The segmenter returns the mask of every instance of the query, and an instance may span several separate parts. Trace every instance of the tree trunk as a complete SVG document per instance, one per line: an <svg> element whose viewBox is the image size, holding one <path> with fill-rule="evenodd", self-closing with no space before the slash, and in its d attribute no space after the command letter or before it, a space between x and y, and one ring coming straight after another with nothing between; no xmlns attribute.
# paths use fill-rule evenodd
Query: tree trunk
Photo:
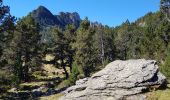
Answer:
<svg viewBox="0 0 170 100"><path fill-rule="evenodd" d="M70 73L72 73L72 66L73 58L71 57L69 57L69 61Z"/></svg>
<svg viewBox="0 0 170 100"><path fill-rule="evenodd" d="M125 47L124 54L124 60L128 59L127 58L127 49Z"/></svg>
<svg viewBox="0 0 170 100"><path fill-rule="evenodd" d="M23 79L22 80L26 82L28 82L29 78L28 69L28 65L29 57L27 51L26 53L23 57L22 55L22 62L23 60L22 64L22 68L23 70L22 71L23 75Z"/></svg>
<svg viewBox="0 0 170 100"><path fill-rule="evenodd" d="M67 80L69 76L69 75L66 69L66 67L64 63L64 60L62 58L61 65L63 67L65 74Z"/></svg>
<svg viewBox="0 0 170 100"><path fill-rule="evenodd" d="M101 57L102 61L102 65L104 68L104 58L105 54L104 56L105 53L104 48L103 35L102 33L101 42L101 52L102 50L101 54L102 52Z"/></svg>

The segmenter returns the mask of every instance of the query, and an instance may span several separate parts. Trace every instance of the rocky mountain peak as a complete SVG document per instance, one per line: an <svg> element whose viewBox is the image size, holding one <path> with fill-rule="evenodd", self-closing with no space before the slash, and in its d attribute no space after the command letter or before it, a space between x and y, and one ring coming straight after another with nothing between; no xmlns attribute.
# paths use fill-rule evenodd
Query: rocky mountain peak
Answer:
<svg viewBox="0 0 170 100"><path fill-rule="evenodd" d="M50 12L47 8L43 6L39 6L38 8L31 12L32 17L34 18L36 22L40 24L42 26L53 26L55 25L60 27L63 28L67 25L70 24L74 24L77 28L79 25L81 20L79 14L76 12L71 13L69 12L60 12L59 15L55 15Z"/></svg>
<svg viewBox="0 0 170 100"><path fill-rule="evenodd" d="M57 21L54 16L48 9L43 6L39 6L37 9L32 12L31 13L32 17L34 18L36 22L43 26L54 25L58 22Z"/></svg>
<svg viewBox="0 0 170 100"><path fill-rule="evenodd" d="M43 6L39 6L37 9L37 11L49 13L52 15L52 14L47 8Z"/></svg>

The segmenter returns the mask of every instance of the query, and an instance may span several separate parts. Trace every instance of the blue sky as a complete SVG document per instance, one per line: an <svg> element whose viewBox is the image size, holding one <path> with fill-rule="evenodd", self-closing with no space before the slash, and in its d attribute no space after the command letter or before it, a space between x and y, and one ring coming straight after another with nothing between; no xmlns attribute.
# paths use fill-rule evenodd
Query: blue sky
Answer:
<svg viewBox="0 0 170 100"><path fill-rule="evenodd" d="M10 6L12 15L19 17L25 16L30 12L35 9L39 6L42 5L49 9L53 14L57 14L62 11L67 12L78 12L80 15L83 20L87 15L88 19L94 22L95 21L101 22L102 24L112 26L120 25L120 24L128 19L132 22L133 21L151 11L154 12L158 11L159 9L159 0L4 0L4 4Z"/></svg>

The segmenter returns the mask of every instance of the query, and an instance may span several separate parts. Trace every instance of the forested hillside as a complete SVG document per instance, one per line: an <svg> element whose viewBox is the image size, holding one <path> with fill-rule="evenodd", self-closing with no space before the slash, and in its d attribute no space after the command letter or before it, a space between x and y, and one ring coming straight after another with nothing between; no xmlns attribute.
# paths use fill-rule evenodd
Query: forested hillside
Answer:
<svg viewBox="0 0 170 100"><path fill-rule="evenodd" d="M119 26L113 27L105 26L101 24L92 22L86 17L85 19L81 19L78 13L68 13L61 12L60 15L54 15L46 8L42 6L28 14L28 15L20 19L16 19L15 17L10 14L10 7L2 5L4 1L0 0L0 93L5 93L10 89L16 87L20 87L20 84L27 82L40 81L36 76L40 75L44 77L48 76L43 68L44 64L50 64L58 69L62 69L64 76L60 77L57 76L59 72L55 75L59 78L55 78L51 80L55 82L54 86L58 87L61 86L62 88L70 86L74 84L76 80L82 78L91 76L91 74L104 68L105 65L115 60L140 59L152 59L157 60L160 66L161 71L170 79L170 22L166 16L170 13L166 11L166 6L163 6L165 0L161 0L161 4L160 11L147 13L146 15L138 19L134 22L130 22L127 20ZM43 59L48 55L52 55L54 58L49 61ZM110 19L111 22L117 19ZM7 97L3 94L2 98ZM44 80L49 80L45 78Z"/></svg>

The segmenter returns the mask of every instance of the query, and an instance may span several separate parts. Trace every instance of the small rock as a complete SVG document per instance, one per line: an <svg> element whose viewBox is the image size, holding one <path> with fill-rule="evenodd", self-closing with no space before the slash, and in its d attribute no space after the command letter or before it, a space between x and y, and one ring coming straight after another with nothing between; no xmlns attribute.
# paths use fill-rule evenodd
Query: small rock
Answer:
<svg viewBox="0 0 170 100"><path fill-rule="evenodd" d="M48 88L53 88L55 86L54 82L49 82L47 85Z"/></svg>
<svg viewBox="0 0 170 100"><path fill-rule="evenodd" d="M44 88L45 90L45 87L39 87L38 89L34 89L33 88L32 93L34 97L38 97L44 94L43 91Z"/></svg>
<svg viewBox="0 0 170 100"><path fill-rule="evenodd" d="M85 79L81 79L77 81L76 80L76 85L86 84L89 78L83 78Z"/></svg>
<svg viewBox="0 0 170 100"><path fill-rule="evenodd" d="M17 92L17 88L13 88L8 91L12 92Z"/></svg>
<svg viewBox="0 0 170 100"><path fill-rule="evenodd" d="M50 88L49 90L48 88L46 95L51 95L55 93L56 92L55 89Z"/></svg>

